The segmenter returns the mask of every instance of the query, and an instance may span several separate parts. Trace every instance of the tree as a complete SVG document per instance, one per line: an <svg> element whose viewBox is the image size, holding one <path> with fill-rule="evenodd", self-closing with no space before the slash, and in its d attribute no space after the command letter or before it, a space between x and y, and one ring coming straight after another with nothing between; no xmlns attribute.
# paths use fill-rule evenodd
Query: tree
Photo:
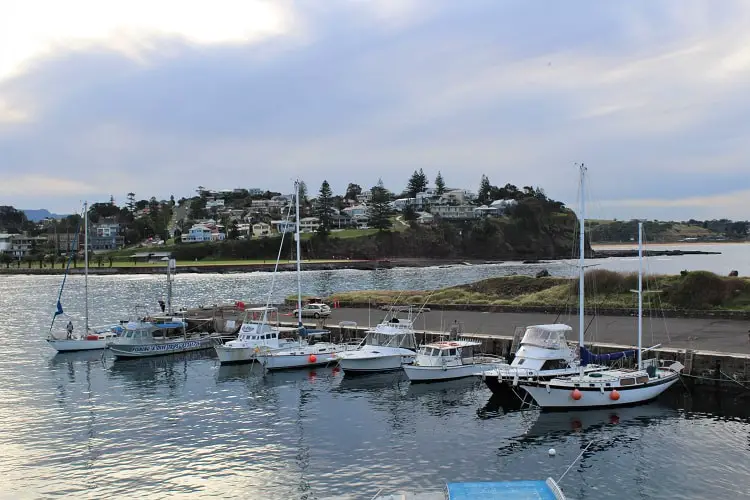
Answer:
<svg viewBox="0 0 750 500"><path fill-rule="evenodd" d="M486 204L492 201L491 199L492 186L487 176L483 174L481 179L479 188L477 201L481 204Z"/></svg>
<svg viewBox="0 0 750 500"><path fill-rule="evenodd" d="M317 216L319 220L318 234L325 238L330 233L332 222L331 212L333 202L332 195L332 191L328 182L324 180L320 189L317 201Z"/></svg>
<svg viewBox="0 0 750 500"><path fill-rule="evenodd" d="M128 209L131 213L135 211L136 204L135 199L135 193L131 192L130 192L128 193L127 194L127 201L126 205Z"/></svg>
<svg viewBox="0 0 750 500"><path fill-rule="evenodd" d="M435 180L435 193L439 196L443 194L445 192L446 188L443 177L442 176L440 171L439 171Z"/></svg>
<svg viewBox="0 0 750 500"><path fill-rule="evenodd" d="M415 170L408 182L406 192L410 197L415 198L417 193L423 192L427 189L428 181L422 169L418 171Z"/></svg>
<svg viewBox="0 0 750 500"><path fill-rule="evenodd" d="M377 229L382 232L390 229L392 225L390 217L390 204L389 193L385 188L381 178L376 185L372 189L372 197L370 205L368 205L368 217L370 226Z"/></svg>
<svg viewBox="0 0 750 500"><path fill-rule="evenodd" d="M362 189L360 185L353 183L349 183L347 187L346 192L344 198L346 200L351 200L356 201L358 195L362 194Z"/></svg>
<svg viewBox="0 0 750 500"><path fill-rule="evenodd" d="M404 221L409 222L414 222L418 220L418 215L413 205L409 204L404 207L402 214Z"/></svg>
<svg viewBox="0 0 750 500"><path fill-rule="evenodd" d="M0 256L0 263L1 263L5 264L6 268L9 268L13 260L12 256L9 254L1 251Z"/></svg>
<svg viewBox="0 0 750 500"><path fill-rule="evenodd" d="M172 207L174 207L176 203L175 204L175 200L174 195L170 195L170 203Z"/></svg>
<svg viewBox="0 0 750 500"><path fill-rule="evenodd" d="M99 254L95 256L97 264L98 267L102 267L103 261L103 255Z"/></svg>
<svg viewBox="0 0 750 500"><path fill-rule="evenodd" d="M232 220L229 224L229 228L228 232L227 237L232 240L237 240L239 237L239 231L238 224L236 220Z"/></svg>
<svg viewBox="0 0 750 500"><path fill-rule="evenodd" d="M110 269L113 265L113 260L114 260L112 256L110 255L108 257L109 267Z"/></svg>

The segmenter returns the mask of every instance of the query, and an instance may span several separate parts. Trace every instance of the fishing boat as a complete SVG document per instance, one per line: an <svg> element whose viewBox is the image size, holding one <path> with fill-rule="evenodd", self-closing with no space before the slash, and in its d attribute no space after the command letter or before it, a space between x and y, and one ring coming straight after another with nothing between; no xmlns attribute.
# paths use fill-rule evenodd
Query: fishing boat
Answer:
<svg viewBox="0 0 750 500"><path fill-rule="evenodd" d="M81 227L80 223L77 229L71 246L68 260L62 283L59 291L56 308L48 334L47 343L58 352L68 352L105 349L108 343L122 333L123 328L118 324L90 327L89 322L88 291L89 252L88 235L88 205L85 201L83 211L84 247L85 251L84 262L84 326L82 331L76 331L73 320L69 318L64 333L53 331L58 316L66 316L62 304L62 296L69 270L74 254L77 250L78 237Z"/></svg>
<svg viewBox="0 0 750 500"><path fill-rule="evenodd" d="M682 363L674 362L660 366L657 359L643 360L642 337L643 315L643 223L638 223L638 252L639 264L637 296L638 300L638 320L637 369L624 368L603 370L589 373L583 371L590 362L599 362L612 355L595 355L586 350L584 343L584 319L583 300L579 304L579 373L573 376L557 377L547 380L525 380L519 382L520 387L533 398L535 404L543 409L588 408L610 407L647 402L656 398L676 382L683 367ZM584 284L584 231L580 231L580 247L579 294L583 296ZM581 165L580 186L581 197L580 218L580 227L584 228L585 214L585 206L583 199L586 168Z"/></svg>
<svg viewBox="0 0 750 500"><path fill-rule="evenodd" d="M565 496L557 483L551 477L544 480L523 480L488 482L459 482L447 483L441 491L430 490L382 495L376 495L373 500L565 500Z"/></svg>
<svg viewBox="0 0 750 500"><path fill-rule="evenodd" d="M574 375L580 372L580 357L577 350L568 344L566 333L573 331L570 326L563 324L549 324L528 326L513 360L509 365L504 365L482 372L479 376L496 396L507 398L517 398L517 385L520 380L548 380L552 378L568 375ZM606 365L590 364L583 367L584 373L591 373L607 369ZM634 356L635 350L610 355L608 360L613 360L628 356ZM582 295L578 300L583 300Z"/></svg>
<svg viewBox="0 0 750 500"><path fill-rule="evenodd" d="M278 311L276 307L265 306L245 309L245 318L241 326L237 339L228 341L222 344L216 344L214 348L221 364L235 364L251 362L260 350L279 350L300 346L299 341L291 338L281 338L282 333L297 333L297 328L281 327L278 320Z"/></svg>
<svg viewBox="0 0 750 500"><path fill-rule="evenodd" d="M367 332L362 344L354 350L339 353L336 358L341 369L347 374L383 372L398 370L404 365L413 363L416 356L416 339L410 310L408 319L399 319L394 314Z"/></svg>
<svg viewBox="0 0 750 500"><path fill-rule="evenodd" d="M411 382L426 382L448 380L474 376L500 365L505 364L505 360L497 356L485 354L474 354L474 348L481 346L481 342L465 339L454 341L442 341L429 343L421 346L412 365L404 365L403 369Z"/></svg>
<svg viewBox="0 0 750 500"><path fill-rule="evenodd" d="M172 272L176 267L175 259L168 259L167 264L167 302L165 311L170 319L165 320L163 315L158 318L138 314L140 309L136 307L134 318L126 323L122 334L108 342L107 346L111 351L116 359L139 358L180 353L212 348L214 344L214 337L206 331L190 331L184 312L177 314L172 310Z"/></svg>
<svg viewBox="0 0 750 500"><path fill-rule="evenodd" d="M303 368L324 365L335 362L337 353L347 350L349 346L325 342L318 340L325 335L331 335L328 331L320 329L309 329L302 324L302 314L297 314L298 325L296 329L298 337L298 343L293 347L275 350L268 347L260 347L255 357L262 364L266 370L277 370ZM301 268L300 203L299 197L300 189L300 182L298 179L295 183L295 226L297 281L297 311L302 311Z"/></svg>

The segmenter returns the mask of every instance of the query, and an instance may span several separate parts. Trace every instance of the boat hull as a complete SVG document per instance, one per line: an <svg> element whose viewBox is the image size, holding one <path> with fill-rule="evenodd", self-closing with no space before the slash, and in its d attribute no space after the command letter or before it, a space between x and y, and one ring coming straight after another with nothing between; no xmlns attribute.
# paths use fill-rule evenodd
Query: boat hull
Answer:
<svg viewBox="0 0 750 500"><path fill-rule="evenodd" d="M58 352L72 352L92 350L102 350L106 348L108 342L111 342L111 339L88 340L83 339L79 340L70 340L66 339L60 340L47 339L48 344Z"/></svg>
<svg viewBox="0 0 750 500"><path fill-rule="evenodd" d="M170 342L147 344L120 344L110 343L108 346L116 359L124 359L149 357L180 353L212 348L213 346L213 341L209 336L204 338L174 341Z"/></svg>
<svg viewBox="0 0 750 500"><path fill-rule="evenodd" d="M258 358L267 370L276 370L295 369L328 365L336 362L336 352L326 352L322 353L284 354L260 356Z"/></svg>
<svg viewBox="0 0 750 500"><path fill-rule="evenodd" d="M450 380L475 376L486 370L493 369L493 364L474 364L472 365L448 366L447 367L433 366L418 366L410 365L402 366L407 376L412 383Z"/></svg>
<svg viewBox="0 0 750 500"><path fill-rule="evenodd" d="M616 387L620 398L614 401L611 397L612 391L608 390L602 391L598 388L577 387L581 393L581 399L575 400L572 396L573 387L550 387L549 390L543 382L531 385L523 384L518 385L529 394L542 409L587 409L624 406L640 404L650 401L656 398L672 386L679 378L678 373L641 386L625 387Z"/></svg>
<svg viewBox="0 0 750 500"><path fill-rule="evenodd" d="M538 372L531 373L511 367L506 369L495 370L491 374L483 373L480 375L482 379L494 395L504 398L512 396L523 395L523 391L513 386L516 374L520 380L548 381L556 377L575 375L579 373L578 369L557 370L553 370ZM583 373L589 373L603 370L605 367L600 366L595 368L587 369Z"/></svg>
<svg viewBox="0 0 750 500"><path fill-rule="evenodd" d="M404 364L412 363L414 359L414 355L409 356L397 354L382 356L374 356L346 357L338 359L339 367L347 374L382 372L400 370Z"/></svg>
<svg viewBox="0 0 750 500"><path fill-rule="evenodd" d="M255 359L256 351L254 347L237 347L215 346L215 350L218 358L221 364L238 364L251 362Z"/></svg>

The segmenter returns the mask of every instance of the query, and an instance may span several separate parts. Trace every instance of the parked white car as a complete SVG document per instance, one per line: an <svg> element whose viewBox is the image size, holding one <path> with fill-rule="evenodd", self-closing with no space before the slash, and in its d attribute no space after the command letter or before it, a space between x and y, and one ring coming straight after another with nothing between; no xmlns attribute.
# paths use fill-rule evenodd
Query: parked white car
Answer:
<svg viewBox="0 0 750 500"><path fill-rule="evenodd" d="M310 303L312 304L307 304L302 307L302 317L324 318L330 316L331 312L331 309L328 305L320 303ZM297 317L299 316L299 309L294 309L294 316Z"/></svg>

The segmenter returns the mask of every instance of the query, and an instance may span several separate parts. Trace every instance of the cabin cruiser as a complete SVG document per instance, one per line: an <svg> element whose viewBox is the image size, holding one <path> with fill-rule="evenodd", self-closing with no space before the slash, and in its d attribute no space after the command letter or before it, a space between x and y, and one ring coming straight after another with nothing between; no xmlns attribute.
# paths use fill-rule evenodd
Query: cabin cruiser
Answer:
<svg viewBox="0 0 750 500"><path fill-rule="evenodd" d="M126 323L122 334L111 341L107 345L116 358L139 358L194 351L213 347L213 338L208 332L188 332L187 323L183 318L175 317L170 322L153 321L149 318L137 319Z"/></svg>
<svg viewBox="0 0 750 500"><path fill-rule="evenodd" d="M563 324L545 324L528 326L521 340L520 345L510 365L498 366L478 374L495 395L506 398L515 396L515 388L520 380L547 380L561 376L578 374L580 367L580 356L576 349L569 346L566 335L573 330L570 326ZM605 366L594 364L584 366L584 374L604 370Z"/></svg>
<svg viewBox="0 0 750 500"><path fill-rule="evenodd" d="M288 338L280 338L283 333L296 333L299 328L281 327L278 318L278 309L274 307L258 307L245 309L245 317L239 331L237 339L213 346L221 364L242 363L253 361L260 350L277 350L302 346L299 340ZM302 343L308 343L303 340Z"/></svg>
<svg viewBox="0 0 750 500"><path fill-rule="evenodd" d="M482 345L479 341L464 339L463 340L434 342L423 345L419 350L414 363L403 367L410 382L425 382L456 379L473 376L505 363L505 359L492 355L474 353L474 348Z"/></svg>
<svg viewBox="0 0 750 500"><path fill-rule="evenodd" d="M393 318L379 324L367 332L363 343L355 350L339 353L336 357L340 367L345 373L368 373L400 370L403 365L413 363L416 355L416 340L412 320Z"/></svg>

